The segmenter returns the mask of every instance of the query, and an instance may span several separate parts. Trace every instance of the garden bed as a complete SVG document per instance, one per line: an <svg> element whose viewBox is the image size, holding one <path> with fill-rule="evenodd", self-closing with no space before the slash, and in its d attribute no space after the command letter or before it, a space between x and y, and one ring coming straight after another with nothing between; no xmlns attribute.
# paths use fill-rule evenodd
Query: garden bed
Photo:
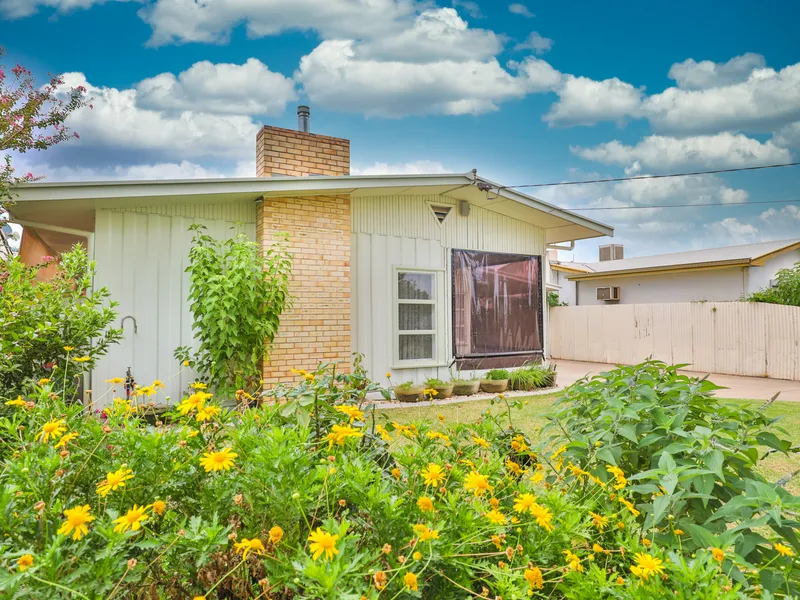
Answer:
<svg viewBox="0 0 800 600"><path fill-rule="evenodd" d="M370 394L369 403L378 409L408 408L414 406L436 406L487 400L497 397L497 394L480 392L467 396L453 396L443 399L424 400L416 403L400 402L392 400L386 400L378 394ZM503 397L512 398L544 395L548 395L562 390L564 387L554 386L547 388L541 388L531 391L507 391L503 393Z"/></svg>

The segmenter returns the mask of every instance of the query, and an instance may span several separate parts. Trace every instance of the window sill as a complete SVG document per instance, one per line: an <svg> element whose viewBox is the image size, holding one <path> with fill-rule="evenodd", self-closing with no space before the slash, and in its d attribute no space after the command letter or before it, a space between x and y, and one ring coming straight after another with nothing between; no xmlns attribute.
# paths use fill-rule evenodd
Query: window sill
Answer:
<svg viewBox="0 0 800 600"><path fill-rule="evenodd" d="M409 362L397 363L392 364L392 370L418 369L419 368L444 368L448 367L449 363L444 363L433 361L407 361Z"/></svg>

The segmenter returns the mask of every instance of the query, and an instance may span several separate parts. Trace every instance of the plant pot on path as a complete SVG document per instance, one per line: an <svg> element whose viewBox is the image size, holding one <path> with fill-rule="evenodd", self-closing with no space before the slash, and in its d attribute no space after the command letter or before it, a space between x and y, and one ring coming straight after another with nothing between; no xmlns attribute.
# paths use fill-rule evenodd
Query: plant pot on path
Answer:
<svg viewBox="0 0 800 600"><path fill-rule="evenodd" d="M421 402L424 398L424 390L423 386L415 386L407 387L395 386L393 389L396 398L399 402L412 403Z"/></svg>
<svg viewBox="0 0 800 600"><path fill-rule="evenodd" d="M438 393L433 397L436 400L452 397L454 391L454 387L455 387L453 383L449 383L442 386L432 386L429 388L434 390Z"/></svg>
<svg viewBox="0 0 800 600"><path fill-rule="evenodd" d="M454 382L453 394L457 396L469 396L478 393L480 386L480 380L471 380L469 381L464 381Z"/></svg>
<svg viewBox="0 0 800 600"><path fill-rule="evenodd" d="M501 393L506 391L508 387L508 379L501 380L480 380L480 388L483 392L495 394Z"/></svg>

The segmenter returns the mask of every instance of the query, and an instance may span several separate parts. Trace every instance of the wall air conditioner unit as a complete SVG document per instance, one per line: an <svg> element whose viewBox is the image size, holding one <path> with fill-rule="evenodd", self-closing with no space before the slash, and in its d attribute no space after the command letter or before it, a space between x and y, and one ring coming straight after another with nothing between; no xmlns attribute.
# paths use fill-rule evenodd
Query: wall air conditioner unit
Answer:
<svg viewBox="0 0 800 600"><path fill-rule="evenodd" d="M622 245L618 244L608 244L610 245L599 246L599 261L602 262L613 260L620 260L624 258L624 250Z"/></svg>
<svg viewBox="0 0 800 600"><path fill-rule="evenodd" d="M620 287L616 286L612 287L600 287L596 288L596 299L608 302L616 302L620 300Z"/></svg>

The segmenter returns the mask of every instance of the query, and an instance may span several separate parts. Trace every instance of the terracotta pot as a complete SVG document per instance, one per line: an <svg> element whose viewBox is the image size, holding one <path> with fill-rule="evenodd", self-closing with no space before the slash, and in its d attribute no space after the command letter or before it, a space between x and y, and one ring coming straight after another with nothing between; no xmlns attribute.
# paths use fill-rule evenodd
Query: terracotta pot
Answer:
<svg viewBox="0 0 800 600"><path fill-rule="evenodd" d="M399 402L414 403L424 400L424 394L423 396L424 388L421 386L413 386L409 388L401 388L396 385L393 389L396 398Z"/></svg>
<svg viewBox="0 0 800 600"><path fill-rule="evenodd" d="M453 394L457 396L467 396L472 395L478 393L480 385L480 381L478 380L464 382L454 383Z"/></svg>
<svg viewBox="0 0 800 600"><path fill-rule="evenodd" d="M454 388L454 384L450 383L443 386L434 386L429 389L435 389L438 394L434 396L434 400L448 398L453 395Z"/></svg>
<svg viewBox="0 0 800 600"><path fill-rule="evenodd" d="M508 378L503 380L482 380L480 383L480 387L483 392L496 394L501 393L507 390L508 386Z"/></svg>

